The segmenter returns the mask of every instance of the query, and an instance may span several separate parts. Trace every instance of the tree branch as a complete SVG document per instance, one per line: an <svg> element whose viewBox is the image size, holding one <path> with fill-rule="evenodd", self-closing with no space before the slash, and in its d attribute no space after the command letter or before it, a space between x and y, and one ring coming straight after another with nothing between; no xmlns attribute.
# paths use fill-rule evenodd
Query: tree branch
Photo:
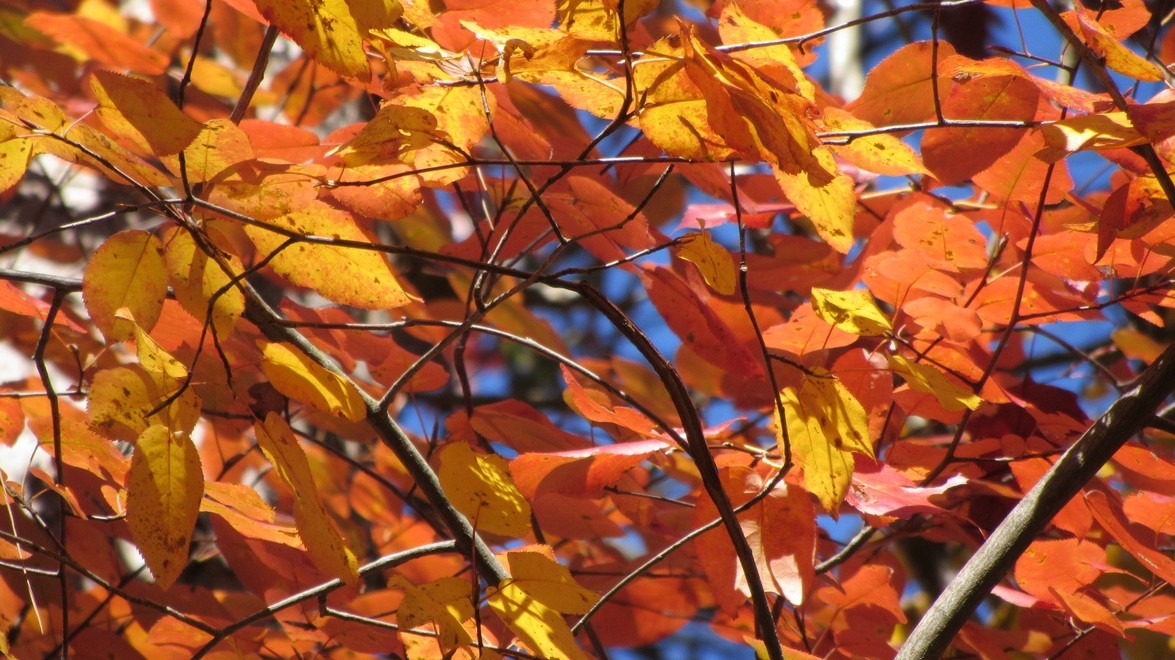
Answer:
<svg viewBox="0 0 1175 660"><path fill-rule="evenodd" d="M1113 404L1077 441L1013 509L930 608L904 644L897 657L901 660L941 656L972 613L1048 523L1084 486L1127 440L1148 425L1156 410L1175 388L1175 345L1171 345L1141 374L1136 385Z"/></svg>

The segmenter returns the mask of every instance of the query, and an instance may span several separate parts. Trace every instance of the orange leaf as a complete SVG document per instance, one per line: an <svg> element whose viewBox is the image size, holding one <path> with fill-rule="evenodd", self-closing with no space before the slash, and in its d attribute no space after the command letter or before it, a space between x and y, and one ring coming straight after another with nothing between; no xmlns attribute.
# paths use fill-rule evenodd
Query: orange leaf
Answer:
<svg viewBox="0 0 1175 660"><path fill-rule="evenodd" d="M153 328L160 315L167 292L167 273L163 256L163 246L157 238L149 233L137 230L125 230L109 238L95 251L86 267L83 279L83 296L91 317L108 341L125 341L133 337L133 323L115 317L120 308L128 308L136 322L148 331Z"/></svg>
<svg viewBox="0 0 1175 660"><path fill-rule="evenodd" d="M1153 547L1154 541L1146 542L1138 535L1144 531L1126 518L1119 505L1101 491L1089 491L1084 496L1096 521L1124 548L1157 577L1171 584L1175 584L1175 561ZM1147 534L1153 538L1154 534Z"/></svg>
<svg viewBox="0 0 1175 660"><path fill-rule="evenodd" d="M118 69L127 69L147 75L158 75L167 70L168 58L164 53L149 48L128 36L101 22L84 16L39 12L34 12L25 19L25 24L40 31L56 40L60 44L67 45L99 63Z"/></svg>
<svg viewBox="0 0 1175 660"><path fill-rule="evenodd" d="M768 592L783 596L794 605L802 605L806 591L816 578L813 567L816 535L814 520L815 513L809 493L794 485L781 485L753 507L738 514L740 526L755 558L759 576ZM719 605L732 615L736 614L750 595L748 581L741 569L725 530L716 529L703 534L695 543L701 563ZM722 469L720 476L733 506L740 506L763 488L762 478L749 468L739 466ZM717 509L709 498L700 498L695 508L693 520L695 526L705 524L718 517Z"/></svg>
<svg viewBox="0 0 1175 660"><path fill-rule="evenodd" d="M920 122L934 117L934 90L931 80L933 75L932 44L927 40L902 47L877 64L868 74L863 91L857 99L845 107L851 114L876 126L886 126ZM949 43L940 40L937 45L937 54L940 62L956 53ZM946 72L940 68L938 74L942 77Z"/></svg>
<svg viewBox="0 0 1175 660"><path fill-rule="evenodd" d="M186 435L174 435L164 426L157 425L147 428L137 439L128 477L127 520L137 546L160 587L165 590L171 586L187 564L190 542L204 489L203 477L196 448Z"/></svg>
<svg viewBox="0 0 1175 660"><path fill-rule="evenodd" d="M577 495L594 496L599 494L603 488L616 482L623 474L654 454L672 448L669 444L659 440L643 440L567 451L544 453L523 453L510 462L510 471L519 489L527 498L535 498L539 493L554 492Z"/></svg>
<svg viewBox="0 0 1175 660"><path fill-rule="evenodd" d="M305 454L287 423L275 413L270 412L263 424L254 423L254 431L258 444L278 475L294 494L294 516L299 535L315 565L324 572L352 585L358 580L357 559L331 520L319 495Z"/></svg>
<svg viewBox="0 0 1175 660"><path fill-rule="evenodd" d="M1163 69L1127 48L1119 39L1126 38L1128 34L1114 35L1097 21L1094 15L1082 7L1078 7L1073 11L1064 13L1063 18L1086 43L1097 56L1103 59L1105 66L1114 71L1142 81L1161 81L1165 78Z"/></svg>

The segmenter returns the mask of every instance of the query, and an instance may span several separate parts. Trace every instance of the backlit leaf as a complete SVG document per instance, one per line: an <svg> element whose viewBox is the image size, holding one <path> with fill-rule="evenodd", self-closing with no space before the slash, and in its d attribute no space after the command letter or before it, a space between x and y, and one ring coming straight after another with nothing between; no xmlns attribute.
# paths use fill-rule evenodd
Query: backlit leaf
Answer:
<svg viewBox="0 0 1175 660"><path fill-rule="evenodd" d="M174 435L165 426L155 425L143 431L136 441L128 478L127 521L139 549L161 588L166 590L173 584L187 563L191 538L204 489L200 461L195 447L186 435Z"/></svg>
<svg viewBox="0 0 1175 660"><path fill-rule="evenodd" d="M131 140L145 152L160 155L174 154L184 149L202 130L201 124L184 113L174 105L164 92L147 80L120 75L109 71L97 71L90 77L90 86L99 102L96 112L104 124L116 135Z"/></svg>
<svg viewBox="0 0 1175 660"><path fill-rule="evenodd" d="M934 117L934 88L931 82L934 70L932 57L934 48L930 41L921 41L899 48L875 66L867 75L864 89L859 97L844 108L852 114L876 126L886 126L920 122ZM942 60L956 53L949 43L940 40L937 44L937 57ZM937 73L941 76L947 73L940 69Z"/></svg>
<svg viewBox="0 0 1175 660"><path fill-rule="evenodd" d="M489 606L529 649L543 657L556 658L584 659L588 657L576 644L569 627L563 617L564 613L584 613L596 599L595 594L578 586L565 568L542 553L531 551L512 551L506 555L513 578L487 590Z"/></svg>
<svg viewBox="0 0 1175 660"><path fill-rule="evenodd" d="M290 399L307 404L321 411L352 421L362 420L367 414L363 399L353 385L344 378L319 365L296 349L284 343L266 343L262 353L261 370L276 389Z"/></svg>
<svg viewBox="0 0 1175 660"><path fill-rule="evenodd" d="M736 267L733 259L727 250L713 241L708 232L703 231L685 235L679 239L678 257L694 264L708 285L721 295L730 295L735 292L736 282Z"/></svg>
<svg viewBox="0 0 1175 660"><path fill-rule="evenodd" d="M655 453L667 451L672 446L661 440L634 441L573 450L543 453L522 453L510 463L510 471L519 490L529 498L535 498L539 493L552 492L589 496L598 496L604 487L615 483L624 473L633 468Z"/></svg>
<svg viewBox="0 0 1175 660"><path fill-rule="evenodd" d="M1051 161L1077 151L1127 148L1148 142L1147 138L1138 133L1131 123L1126 111L1116 111L1107 113L1076 116L1052 122L1041 127L1041 132L1048 147L1045 159Z"/></svg>
<svg viewBox="0 0 1175 660"><path fill-rule="evenodd" d="M892 331L892 324L877 306L869 292L865 290L836 291L814 288L812 292L812 306L817 315L825 321L844 331L859 335L868 336L886 335Z"/></svg>
<svg viewBox="0 0 1175 660"><path fill-rule="evenodd" d="M529 502L524 498L512 481L506 461L499 456L475 454L466 442L451 442L440 453L439 479L454 506L466 516L477 529L507 536L525 536L531 528L531 510Z"/></svg>
<svg viewBox="0 0 1175 660"><path fill-rule="evenodd" d="M274 270L296 284L310 288L338 303L366 309L391 309L411 303L415 299L402 288L383 253L363 246L373 242L349 214L322 204L314 204L308 208L266 221L267 225L279 229L281 233L253 225L246 226L245 231L263 255L271 254L285 244L288 236L350 241L359 245L346 247L327 243L297 241L281 250L270 263Z"/></svg>
<svg viewBox="0 0 1175 660"><path fill-rule="evenodd" d="M298 532L313 562L320 570L349 584L354 584L358 579L356 557L330 519L319 495L305 454L289 426L278 414L270 412L264 422L253 425L258 444L278 475L294 494L294 516Z"/></svg>
<svg viewBox="0 0 1175 660"><path fill-rule="evenodd" d="M1128 35L1114 35L1098 22L1094 14L1080 6L1069 12L1065 12L1064 17L1069 24L1109 69L1142 81L1162 81L1165 77L1162 68L1133 52L1119 40Z"/></svg>
<svg viewBox="0 0 1175 660"><path fill-rule="evenodd" d="M401 575L394 575L388 582L389 588L404 590L404 599L397 611L399 625L405 628L415 628L431 624L436 630L442 651L449 652L473 642L470 634L463 624L474 616L474 610L470 597L470 585L468 580L458 577L448 577L418 586L412 584Z"/></svg>
<svg viewBox="0 0 1175 660"><path fill-rule="evenodd" d="M900 355L894 354L888 356L890 367L904 378L912 389L934 395L944 408L951 411L957 411L966 408L975 410L983 403L983 399L974 393L958 385L933 366L916 362Z"/></svg>
<svg viewBox="0 0 1175 660"><path fill-rule="evenodd" d="M161 242L152 233L136 230L125 230L109 238L95 251L86 267L83 279L83 297L91 317L109 342L124 341L133 338L133 325L125 320L116 318L117 312L124 307L128 309L137 323L148 331L153 328L159 317L167 291L167 274Z"/></svg>
<svg viewBox="0 0 1175 660"><path fill-rule="evenodd" d="M328 68L340 74L365 79L371 76L363 43L371 30L391 27L402 12L399 4L393 0L375 0L371 2L349 2L345 0L255 0L258 9L264 17L288 35L312 57Z"/></svg>
<svg viewBox="0 0 1175 660"><path fill-rule="evenodd" d="M585 614L599 597L595 593L579 585L566 567L556 561L545 552L525 550L509 551L506 556L507 564L514 583L523 588L531 597L564 614Z"/></svg>
<svg viewBox="0 0 1175 660"><path fill-rule="evenodd" d="M227 337L246 306L244 295L239 288L230 285L230 276L198 246L189 232L176 226L165 231L162 239L165 247L165 259L171 284L176 298L187 312L199 320L210 319L212 328L220 337ZM243 271L239 257L230 254L222 254L221 257L235 275Z"/></svg>
<svg viewBox="0 0 1175 660"><path fill-rule="evenodd" d="M826 511L835 517L848 489L854 465L853 451L873 458L873 444L870 436L866 411L838 379L818 371L804 379L799 391L791 387L784 388L780 394L786 418L786 443L783 425L776 414L776 428L781 452L788 446L798 464L803 467L805 486L821 503Z"/></svg>

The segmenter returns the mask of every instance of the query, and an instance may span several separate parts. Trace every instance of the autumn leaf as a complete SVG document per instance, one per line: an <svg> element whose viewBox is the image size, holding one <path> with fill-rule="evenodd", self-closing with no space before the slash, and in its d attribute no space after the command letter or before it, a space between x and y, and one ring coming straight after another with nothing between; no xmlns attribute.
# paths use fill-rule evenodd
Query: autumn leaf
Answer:
<svg viewBox="0 0 1175 660"><path fill-rule="evenodd" d="M437 475L455 507L465 515L477 529L507 536L526 536L531 526L531 506L514 485L505 460L495 455L476 455L467 443L454 442L447 445L440 453L440 468Z"/></svg>
<svg viewBox="0 0 1175 660"><path fill-rule="evenodd" d="M411 583L401 575L394 575L388 583L389 588L404 590L405 597L397 612L399 625L405 628L415 628L431 624L436 629L440 646L443 651L449 652L471 643L473 639L463 623L473 618L474 610L470 597L470 586L468 581L459 577L448 577L418 586Z"/></svg>
<svg viewBox="0 0 1175 660"><path fill-rule="evenodd" d="M128 309L137 323L147 330L153 328L159 317L167 291L167 277L162 245L158 238L147 232L136 230L126 230L111 237L98 248L87 265L83 281L83 294L87 309L97 326L110 341L125 341L133 337L132 323L116 318L117 312L124 307Z"/></svg>
<svg viewBox="0 0 1175 660"><path fill-rule="evenodd" d="M228 336L245 307L245 298L241 290L231 284L232 280L219 264L200 248L187 230L176 227L164 232L162 239L165 250L165 260L171 284L176 298L187 312L199 320L209 319L213 332L222 337ZM221 258L234 276L243 271L240 259L234 255L222 253Z"/></svg>
<svg viewBox="0 0 1175 660"><path fill-rule="evenodd" d="M374 248L372 241L349 214L321 203L266 221L265 226L247 225L245 232L264 256L279 251L270 263L274 270L296 284L310 288L338 303L368 309L391 309L409 304L415 298L403 289L383 254ZM331 244L331 240L344 240L358 245L346 246ZM296 241L298 237L318 238L325 242Z"/></svg>
<svg viewBox="0 0 1175 660"><path fill-rule="evenodd" d="M356 557L332 522L320 498L306 457L289 426L279 415L270 412L264 422L253 425L258 444L278 475L294 494L294 516L299 535L316 566L327 574L353 585L358 579Z"/></svg>
<svg viewBox="0 0 1175 660"><path fill-rule="evenodd" d="M844 331L859 335L868 336L886 335L892 331L892 325L887 317L880 311L869 292L864 290L836 291L814 288L812 292L812 306L817 315L826 322Z"/></svg>
<svg viewBox="0 0 1175 660"><path fill-rule="evenodd" d="M343 377L326 369L287 344L277 343L265 343L260 369L278 391L293 400L305 403L321 411L352 421L358 421L366 417L367 411L363 399L353 385Z"/></svg>
<svg viewBox="0 0 1175 660"><path fill-rule="evenodd" d="M395 0L378 0L374 2L356 3L345 0L324 0L318 3L307 0L254 0L261 14L290 37L310 55L323 65L340 74L365 79L371 75L362 42L369 37L369 31L391 27L403 11Z"/></svg>
<svg viewBox="0 0 1175 660"><path fill-rule="evenodd" d="M161 589L167 590L173 584L188 563L189 546L204 490L200 461L195 447L186 435L175 435L164 426L154 425L143 431L136 441L127 483L127 521L139 549Z"/></svg>
<svg viewBox="0 0 1175 660"><path fill-rule="evenodd" d="M933 366L913 361L898 354L887 355L891 369L900 374L913 389L934 395L946 410L958 411L967 408L975 410L983 403L983 399L974 393L958 385Z"/></svg>
<svg viewBox="0 0 1175 660"><path fill-rule="evenodd" d="M730 295L734 293L736 285L736 270L734 262L729 252L713 241L708 232L702 231L689 234L678 239L680 245L677 256L694 264L708 285L721 295Z"/></svg>
<svg viewBox="0 0 1175 660"><path fill-rule="evenodd" d="M581 659L588 657L576 644L570 630L562 615L566 613L585 613L597 597L578 585L565 568L542 553L531 551L511 551L506 556L513 578L488 591L488 605L528 648L544 657Z"/></svg>
<svg viewBox="0 0 1175 660"><path fill-rule="evenodd" d="M855 397L835 378L817 371L804 379L800 389L784 388L780 393L785 423L775 414L778 443L781 451L790 450L797 463L804 468L804 485L821 503L826 511L835 517L841 502L847 493L854 466L853 452L873 457L873 444L869 434L867 414Z"/></svg>
<svg viewBox="0 0 1175 660"><path fill-rule="evenodd" d="M125 76L106 71L97 71L90 77L90 86L99 102L96 112L101 120L115 135L129 139L147 153L162 155L174 154L184 149L202 130L200 123L185 114L171 102L165 93L147 80Z"/></svg>

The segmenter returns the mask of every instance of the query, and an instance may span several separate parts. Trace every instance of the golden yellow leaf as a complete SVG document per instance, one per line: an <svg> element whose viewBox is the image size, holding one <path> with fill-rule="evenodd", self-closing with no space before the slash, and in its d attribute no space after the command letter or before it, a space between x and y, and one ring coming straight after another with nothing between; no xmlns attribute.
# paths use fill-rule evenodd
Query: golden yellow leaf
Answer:
<svg viewBox="0 0 1175 660"><path fill-rule="evenodd" d="M882 175L897 176L928 173L917 152L910 146L892 134L875 134L854 138L845 145L829 145L833 152L855 165L867 171ZM855 117L846 111L836 108L830 107L824 109L823 116L825 127L828 131L857 131L864 132L875 128L870 123Z"/></svg>
<svg viewBox="0 0 1175 660"><path fill-rule="evenodd" d="M259 446L283 482L287 484L294 495L294 516L297 530L313 562L320 570L349 584L355 584L358 579L357 559L331 520L320 497L305 454L287 423L276 413L270 412L263 424L254 424L254 430Z"/></svg>
<svg viewBox="0 0 1175 660"><path fill-rule="evenodd" d="M441 450L438 476L453 505L466 516L477 529L496 534L514 537L523 536L530 532L531 525L531 511L530 504L513 483L506 461L499 456L475 454L466 442L452 442Z"/></svg>
<svg viewBox="0 0 1175 660"><path fill-rule="evenodd" d="M1163 68L1132 51L1098 22L1094 14L1079 5L1073 12L1065 12L1064 19L1086 43L1104 62L1107 68L1138 80L1157 82L1165 79Z"/></svg>
<svg viewBox="0 0 1175 660"><path fill-rule="evenodd" d="M167 275L163 255L163 246L153 234L137 230L124 230L107 239L92 255L83 275L83 298L91 317L108 341L116 342L130 340L134 335L133 323L115 316L125 306L139 325L149 331L158 321L167 292Z"/></svg>
<svg viewBox="0 0 1175 660"><path fill-rule="evenodd" d="M178 390L179 382L161 372L153 372L141 365L132 364L97 371L90 385L90 395L87 400L87 411L94 428L116 439L129 440L144 432L149 426L158 425L178 434L187 435L193 430L201 415L201 400L192 388L188 388L174 401L161 411L149 416L150 412Z"/></svg>
<svg viewBox="0 0 1175 660"><path fill-rule="evenodd" d="M474 609L471 600L471 590L469 581L460 577L445 577L420 586L413 585L401 575L395 575L388 582L388 588L403 590L404 598L397 611L397 623L403 628L416 628L430 624L435 627L442 652L448 652L471 643L473 639L463 623L473 617Z"/></svg>
<svg viewBox="0 0 1175 660"><path fill-rule="evenodd" d="M933 394L947 411L958 411L965 407L975 411L984 401L981 397L957 384L933 366L915 362L897 354L887 356L890 368L902 376L913 390Z"/></svg>
<svg viewBox="0 0 1175 660"><path fill-rule="evenodd" d="M363 399L350 382L316 363L289 345L282 343L267 343L263 350L261 368L266 377L279 392L292 400L309 405L321 411L352 421L359 421L367 415Z"/></svg>
<svg viewBox="0 0 1175 660"><path fill-rule="evenodd" d="M337 155L349 166L372 164L382 162L404 162L410 153L430 145L438 138L436 117L425 109L389 104L382 107L373 119L366 124L354 138L327 153L328 156Z"/></svg>
<svg viewBox="0 0 1175 660"><path fill-rule="evenodd" d="M713 290L722 295L732 295L736 289L737 271L732 255L723 247L713 241L707 231L689 234L679 239L680 246L677 256L694 264L705 281Z"/></svg>
<svg viewBox="0 0 1175 660"><path fill-rule="evenodd" d="M366 309L391 309L408 304L414 300L399 284L384 254L372 248L372 241L350 214L317 202L306 209L266 221L267 225L284 231L280 233L254 225L247 225L244 230L263 256L276 252L287 240L287 235L349 241L371 247L346 247L324 243L295 242L281 250L270 263L275 271L295 284L312 289L334 302Z"/></svg>
<svg viewBox="0 0 1175 660"><path fill-rule="evenodd" d="M14 126L5 122L0 115L0 193L3 193L20 181L24 174L31 158L33 145L31 139L17 135Z"/></svg>
<svg viewBox="0 0 1175 660"><path fill-rule="evenodd" d="M826 511L835 517L849 486L854 466L853 451L873 457L873 448L869 433L867 412L839 380L826 373L820 372L805 377L799 392L789 386L779 393L786 417L787 443L796 462L803 468L805 487L816 496ZM780 450L784 450L785 442L777 412L776 425Z"/></svg>
<svg viewBox="0 0 1175 660"><path fill-rule="evenodd" d="M184 160L184 172L189 183L209 182L233 166L254 158L254 151L247 135L240 127L227 119L218 118L210 120L200 127L199 132L183 150ZM178 177L182 175L178 154L162 158L163 163Z"/></svg>
<svg viewBox="0 0 1175 660"><path fill-rule="evenodd" d="M561 613L570 614L585 614L598 599L598 594L580 586L567 568L542 552L531 550L515 550L507 553L507 562L513 581L521 585L530 596Z"/></svg>
<svg viewBox="0 0 1175 660"><path fill-rule="evenodd" d="M559 0L558 5L557 23L560 29L581 40L615 42L619 37L619 25L616 2L604 0ZM623 4L625 15L625 24L630 27L639 19L657 7L658 0L633 0Z"/></svg>
<svg viewBox="0 0 1175 660"><path fill-rule="evenodd" d="M128 476L127 509L127 522L137 546L161 589L167 590L180 574L188 560L190 542L204 489L203 475L197 450L187 436L173 434L165 426L153 425L145 430L137 439Z"/></svg>
<svg viewBox="0 0 1175 660"><path fill-rule="evenodd" d="M187 377L188 369L181 363L168 353L148 334L137 324L133 327L135 332L136 353L139 360L139 364L154 376L157 384L177 384Z"/></svg>
<svg viewBox="0 0 1175 660"><path fill-rule="evenodd" d="M402 12L400 5L393 0L367 0L363 2L350 2L346 0L255 0L258 9L263 16L299 45L309 56L328 68L342 75L357 77L365 80L371 76L363 43L371 30L391 27Z"/></svg>
<svg viewBox="0 0 1175 660"><path fill-rule="evenodd" d="M1146 143L1150 140L1135 130L1125 110L1105 113L1072 117L1041 126L1041 133L1047 146L1037 156L1047 161L1059 160L1069 153L1080 151L1126 148Z"/></svg>
<svg viewBox="0 0 1175 660"><path fill-rule="evenodd" d="M826 322L844 331L863 336L875 336L886 335L892 331L892 324L877 306L869 292L864 290L834 291L818 288L812 288L812 306L817 315Z"/></svg>
<svg viewBox="0 0 1175 660"><path fill-rule="evenodd" d="M178 227L172 227L165 231L162 240L165 247L165 259L172 288L179 303L186 311L198 320L210 320L213 331L221 338L228 337L245 307L245 296L236 286L228 286L231 278L204 251L198 248L190 233ZM222 254L223 259L236 274L244 271L241 262L235 255Z"/></svg>
<svg viewBox="0 0 1175 660"><path fill-rule="evenodd" d="M497 587L487 588L489 606L527 648L539 656L552 659L587 660L589 656L577 646L572 633L562 614L544 604L527 592L523 586L512 580L507 580Z"/></svg>
<svg viewBox="0 0 1175 660"><path fill-rule="evenodd" d="M146 153L159 156L177 153L185 148L202 130L201 124L181 111L168 97L166 93L147 80L118 74L110 71L97 70L88 81L98 101L97 116L114 135L130 140Z"/></svg>

